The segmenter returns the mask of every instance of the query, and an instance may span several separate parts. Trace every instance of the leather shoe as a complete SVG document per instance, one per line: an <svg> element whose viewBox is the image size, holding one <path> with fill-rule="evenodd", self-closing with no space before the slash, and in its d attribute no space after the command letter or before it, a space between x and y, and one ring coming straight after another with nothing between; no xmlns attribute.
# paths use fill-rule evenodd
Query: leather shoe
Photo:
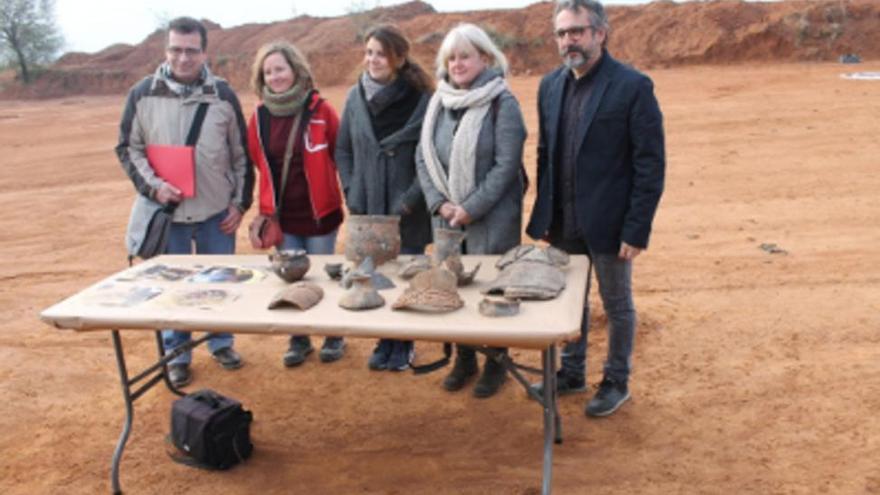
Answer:
<svg viewBox="0 0 880 495"><path fill-rule="evenodd" d="M495 395L507 379L507 371L505 367L494 359L487 357L483 372L475 385L473 392L474 397L479 398L487 398Z"/></svg>
<svg viewBox="0 0 880 495"><path fill-rule="evenodd" d="M230 347L224 347L226 348L219 349L213 352L213 358L224 368L230 370L240 368L242 365L242 360L240 355L235 350Z"/></svg>
<svg viewBox="0 0 880 495"><path fill-rule="evenodd" d="M294 337L288 350L284 355L283 360L285 367L295 367L301 365L314 350L308 337L302 338Z"/></svg>
<svg viewBox="0 0 880 495"><path fill-rule="evenodd" d="M443 382L443 387L449 392L457 391L464 387L478 371L478 365L474 351L469 351L462 352L461 347L456 356L453 369L445 378Z"/></svg>
<svg viewBox="0 0 880 495"><path fill-rule="evenodd" d="M619 383L612 379L604 376L596 394L587 404L585 410L585 415L593 417L604 417L612 414L624 404L631 397L626 383Z"/></svg>
<svg viewBox="0 0 880 495"><path fill-rule="evenodd" d="M319 353L319 358L321 362L326 363L337 361L344 356L345 346L344 338L340 337L327 337L325 340Z"/></svg>
<svg viewBox="0 0 880 495"><path fill-rule="evenodd" d="M179 388L188 385L192 380L192 374L189 368L189 364L172 364L168 366L168 376L173 386Z"/></svg>

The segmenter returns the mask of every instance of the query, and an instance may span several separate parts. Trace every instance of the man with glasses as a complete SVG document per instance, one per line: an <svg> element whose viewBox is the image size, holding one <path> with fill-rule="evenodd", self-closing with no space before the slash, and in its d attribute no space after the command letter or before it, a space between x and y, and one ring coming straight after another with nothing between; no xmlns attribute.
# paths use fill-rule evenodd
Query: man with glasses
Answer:
<svg viewBox="0 0 880 495"><path fill-rule="evenodd" d="M232 254L235 250L235 235L244 214L251 204L254 177L252 165L246 151L246 127L238 99L226 81L214 76L206 65L207 32L204 26L194 18L182 17L169 22L165 62L151 75L143 79L130 90L120 125L119 139L116 151L123 168L140 196L163 205L176 204L166 254L191 254L194 248L198 254ZM205 109L200 133L194 147L194 194L187 194L157 175L147 158L147 148L152 145L167 146L184 146L200 106ZM213 333L207 344L216 361L225 369L236 369L242 365L241 357L233 348L233 335L226 333ZM168 363L171 381L178 386L187 385L192 379L190 368L191 352L186 352ZM167 353L190 340L190 333L164 329L163 342Z"/></svg>
<svg viewBox="0 0 880 495"><path fill-rule="evenodd" d="M585 414L595 417L610 415L631 397L628 384L635 333L636 317L631 288L633 259L647 247L653 219L663 190L665 167L664 137L661 112L654 94L652 81L645 75L616 61L605 48L611 28L601 2L590 0L558 0L554 12L555 37L563 65L544 77L539 88L539 108L538 179L537 194L527 232L533 238L547 240L553 245L573 254L588 254L597 279L600 297L609 320L608 354L604 366L603 378L595 395L586 405ZM585 391L587 334L589 326L589 276L586 299L584 303L580 339L565 345L562 354L562 366L557 375L557 388L559 395ZM542 383L533 387L539 393L543 392Z"/></svg>

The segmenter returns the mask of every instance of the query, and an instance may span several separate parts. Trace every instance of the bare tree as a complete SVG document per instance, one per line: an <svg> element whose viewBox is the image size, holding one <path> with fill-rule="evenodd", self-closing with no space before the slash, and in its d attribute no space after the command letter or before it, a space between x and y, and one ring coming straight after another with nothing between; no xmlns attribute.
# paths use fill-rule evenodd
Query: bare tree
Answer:
<svg viewBox="0 0 880 495"><path fill-rule="evenodd" d="M17 61L22 81L28 84L31 80L31 67L36 64L51 62L63 44L63 38L54 20L54 0L0 0L0 47L5 58Z"/></svg>

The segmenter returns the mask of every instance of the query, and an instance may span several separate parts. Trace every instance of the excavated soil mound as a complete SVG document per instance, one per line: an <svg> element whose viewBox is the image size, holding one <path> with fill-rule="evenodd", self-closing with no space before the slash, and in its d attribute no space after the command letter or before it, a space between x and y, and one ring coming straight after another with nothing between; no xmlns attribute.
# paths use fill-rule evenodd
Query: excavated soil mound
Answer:
<svg viewBox="0 0 880 495"><path fill-rule="evenodd" d="M865 61L880 58L880 43L875 42L880 13L880 3L875 0L799 0L763 3L738 0L675 3L662 0L639 6L610 6L608 11L613 31L609 47L618 58L643 68L676 66L688 64L715 64L836 60L841 54L856 53ZM268 24L251 24L224 29L208 20L211 65L215 72L227 78L238 90L247 91L251 62L259 46L274 39L289 39L307 54L320 86L350 83L360 71L361 36L370 26L382 22L396 22L413 41L414 56L429 69L444 34L458 22L474 22L486 28L510 59L514 74L542 74L559 63L551 33L552 2L543 2L519 9L444 14L435 12L429 4L417 1L333 18L300 17ZM7 83L2 98L55 97L77 94L119 94L145 75L151 73L163 58L164 33L158 30L138 45L114 45L94 55L68 53L28 88Z"/></svg>

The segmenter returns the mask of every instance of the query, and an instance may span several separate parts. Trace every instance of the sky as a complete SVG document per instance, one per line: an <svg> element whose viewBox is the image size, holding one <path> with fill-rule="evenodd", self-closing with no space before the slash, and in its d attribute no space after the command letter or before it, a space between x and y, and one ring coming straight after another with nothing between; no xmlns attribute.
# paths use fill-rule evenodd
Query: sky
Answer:
<svg viewBox="0 0 880 495"><path fill-rule="evenodd" d="M56 0L56 21L67 41L63 51L97 52L115 43L137 44L168 20L183 15L209 19L225 28L248 23L266 23L288 19L305 14L318 17L329 17L343 15L349 11L378 6L385 7L401 3L407 0L236 0L232 1L214 0ZM442 12L525 7L539 0L426 0L437 10ZM645 4L647 0L607 0L605 4Z"/></svg>

